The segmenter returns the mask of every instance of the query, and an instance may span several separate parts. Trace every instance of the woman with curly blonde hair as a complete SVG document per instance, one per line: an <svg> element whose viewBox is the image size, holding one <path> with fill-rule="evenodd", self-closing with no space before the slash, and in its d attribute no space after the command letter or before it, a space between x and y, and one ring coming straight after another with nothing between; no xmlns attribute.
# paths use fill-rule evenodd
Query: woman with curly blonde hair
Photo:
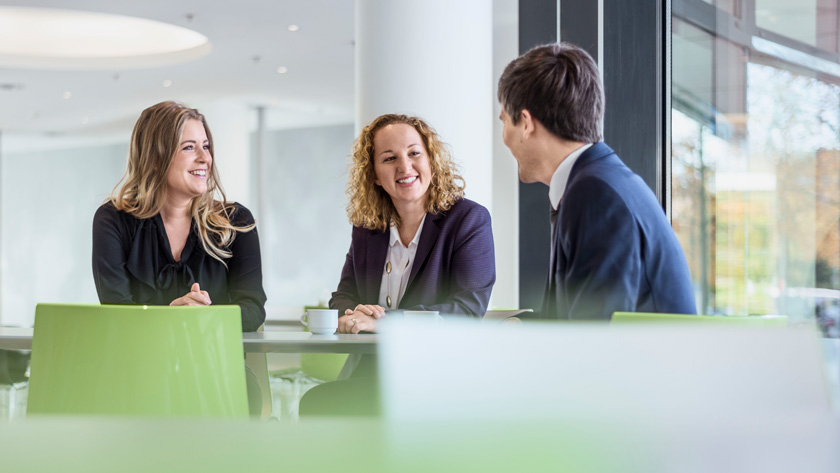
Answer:
<svg viewBox="0 0 840 473"><path fill-rule="evenodd" d="M262 285L260 250L253 215L242 205L226 201L214 160L212 136L203 114L176 102L166 101L143 110L133 130L126 173L110 197L96 212L93 224L93 276L101 303L119 304L182 305L237 304L241 307L243 331L254 331L264 322L266 297Z"/></svg>
<svg viewBox="0 0 840 473"><path fill-rule="evenodd" d="M402 115L388 114L379 117L363 129L354 146L346 191L349 199L347 210L353 228L351 244L338 288L330 301L330 308L340 309L339 332L375 331L376 320L384 315L386 309L402 309L436 311L444 315L463 315L484 316L495 279L495 265L490 213L480 205L464 198L464 184L446 147L434 130L420 118Z"/></svg>

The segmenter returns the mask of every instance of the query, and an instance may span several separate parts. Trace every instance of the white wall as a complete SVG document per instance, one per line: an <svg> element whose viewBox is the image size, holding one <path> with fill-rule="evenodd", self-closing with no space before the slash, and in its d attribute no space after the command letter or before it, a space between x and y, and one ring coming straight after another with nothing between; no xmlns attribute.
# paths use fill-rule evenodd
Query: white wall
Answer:
<svg viewBox="0 0 840 473"><path fill-rule="evenodd" d="M496 259L497 280L493 292L492 302L494 307L503 308L519 308L519 228L518 223L519 189L518 170L515 160L502 141L502 125L498 117L501 111L496 95L498 80L505 66L518 56L518 0L494 0L493 9L494 20L493 35L493 79L492 94L493 110L492 181L493 203L492 212Z"/></svg>
<svg viewBox="0 0 840 473"><path fill-rule="evenodd" d="M329 301L330 293L336 289L350 242L351 226L345 212L346 200L344 189L346 181L347 157L350 153L353 139L353 124L335 126L271 131L266 133L264 154L265 184L263 198L266 208L258 225L263 256L264 287L268 296L268 305L282 307L312 305Z"/></svg>
<svg viewBox="0 0 840 473"><path fill-rule="evenodd" d="M0 323L4 325L32 325L34 310L36 302L98 302L92 277L91 260L91 226L94 213L108 195L123 173L127 155L127 144L11 153L2 156L2 178L0 182L0 274Z"/></svg>

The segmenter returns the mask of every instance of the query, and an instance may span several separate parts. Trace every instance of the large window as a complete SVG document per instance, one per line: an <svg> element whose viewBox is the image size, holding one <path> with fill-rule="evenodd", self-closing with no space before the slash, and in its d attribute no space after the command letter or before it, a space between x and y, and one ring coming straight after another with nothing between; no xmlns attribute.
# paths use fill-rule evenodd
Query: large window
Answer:
<svg viewBox="0 0 840 473"><path fill-rule="evenodd" d="M816 319L826 336L840 337L840 115L840 65L838 59L838 0L731 0L714 2L703 0L674 0L673 38L672 201L673 225L686 252L695 285L699 312L715 314L785 314L794 322Z"/></svg>

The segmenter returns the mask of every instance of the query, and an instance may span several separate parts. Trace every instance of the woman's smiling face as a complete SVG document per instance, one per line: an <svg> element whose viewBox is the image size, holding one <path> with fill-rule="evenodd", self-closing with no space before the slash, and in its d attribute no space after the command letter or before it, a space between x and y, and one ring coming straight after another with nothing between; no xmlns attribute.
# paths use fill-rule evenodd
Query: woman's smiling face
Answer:
<svg viewBox="0 0 840 473"><path fill-rule="evenodd" d="M169 198L186 198L191 199L207 192L207 178L209 177L213 159L210 152L210 144L203 124L199 120L191 119L185 123L180 142L179 148L172 160L167 176L167 188Z"/></svg>
<svg viewBox="0 0 840 473"><path fill-rule="evenodd" d="M374 149L373 154L375 178L374 183L382 187L389 196L399 212L400 208L415 204L425 205L428 199L428 192L432 177L429 156L421 136L411 125L400 123L394 123L385 126L376 132L373 138Z"/></svg>

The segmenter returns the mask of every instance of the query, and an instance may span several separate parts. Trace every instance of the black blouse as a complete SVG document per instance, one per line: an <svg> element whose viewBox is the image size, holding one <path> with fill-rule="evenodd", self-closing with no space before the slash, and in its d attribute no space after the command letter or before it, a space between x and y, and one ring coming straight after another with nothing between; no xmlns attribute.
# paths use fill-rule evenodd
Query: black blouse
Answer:
<svg viewBox="0 0 840 473"><path fill-rule="evenodd" d="M100 302L110 304L133 304L166 305L188 293L196 281L202 289L208 292L213 304L237 304L241 307L242 331L254 331L264 322L266 297L262 285L261 260L257 230L238 234L228 249L233 255L226 261L227 268L203 249L197 227L193 224L179 261L174 261L163 222L159 214L147 219L139 219L125 212L119 211L109 202L97 209L93 223L93 276ZM236 203L231 222L237 226L247 226L255 221L247 208Z"/></svg>

